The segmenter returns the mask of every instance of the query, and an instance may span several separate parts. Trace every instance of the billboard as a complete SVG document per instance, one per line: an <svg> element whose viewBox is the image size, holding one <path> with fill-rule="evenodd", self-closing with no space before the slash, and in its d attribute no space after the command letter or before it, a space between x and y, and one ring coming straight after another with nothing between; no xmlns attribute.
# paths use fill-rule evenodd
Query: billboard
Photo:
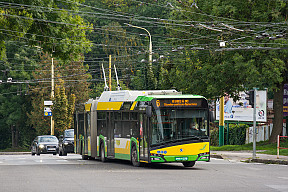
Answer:
<svg viewBox="0 0 288 192"><path fill-rule="evenodd" d="M283 95L283 114L284 118L286 116L288 116L288 84L284 84Z"/></svg>
<svg viewBox="0 0 288 192"><path fill-rule="evenodd" d="M249 98L253 97L253 95L249 95L249 93L241 92L239 94L240 99L235 102L233 100L228 94L224 98L224 120L227 121L253 121L254 104L253 104ZM266 122L267 120L267 91L265 90L256 90L256 101L256 121L261 122ZM217 101L216 106L216 120L219 120L220 115L219 106L219 101Z"/></svg>

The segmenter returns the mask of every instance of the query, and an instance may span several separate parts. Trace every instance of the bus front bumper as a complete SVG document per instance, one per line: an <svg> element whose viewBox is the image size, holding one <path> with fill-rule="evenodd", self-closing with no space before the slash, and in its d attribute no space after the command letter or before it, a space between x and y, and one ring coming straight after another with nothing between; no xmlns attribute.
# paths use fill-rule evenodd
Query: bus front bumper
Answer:
<svg viewBox="0 0 288 192"><path fill-rule="evenodd" d="M196 161L210 161L210 153L208 152L206 153L202 153L197 155L193 155L177 156L160 155L158 154L151 154L150 159L151 163L157 163L174 162L179 162Z"/></svg>

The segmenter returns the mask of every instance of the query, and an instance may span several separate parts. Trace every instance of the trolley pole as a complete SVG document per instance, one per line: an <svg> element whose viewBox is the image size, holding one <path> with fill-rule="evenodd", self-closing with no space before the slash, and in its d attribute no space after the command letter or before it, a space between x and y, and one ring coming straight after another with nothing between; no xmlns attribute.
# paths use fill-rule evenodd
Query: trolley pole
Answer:
<svg viewBox="0 0 288 192"><path fill-rule="evenodd" d="M111 64L112 60L111 62L112 59L110 54L109 57L109 91L112 91L112 84L111 86L112 82L112 78L111 80L112 77L111 72Z"/></svg>
<svg viewBox="0 0 288 192"><path fill-rule="evenodd" d="M51 67L51 99L55 98L54 97L54 68L53 57L51 53L52 60ZM54 135L54 124L53 115L52 113L51 120L51 135Z"/></svg>
<svg viewBox="0 0 288 192"><path fill-rule="evenodd" d="M219 146L223 146L224 144L224 97L221 97L220 100L220 112L219 127Z"/></svg>

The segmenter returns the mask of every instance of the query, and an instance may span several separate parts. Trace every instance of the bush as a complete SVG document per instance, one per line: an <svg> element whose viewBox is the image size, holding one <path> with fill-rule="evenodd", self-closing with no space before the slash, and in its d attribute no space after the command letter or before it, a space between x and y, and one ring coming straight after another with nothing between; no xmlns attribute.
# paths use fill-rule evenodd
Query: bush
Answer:
<svg viewBox="0 0 288 192"><path fill-rule="evenodd" d="M246 136L246 128L250 127L249 126L245 124L229 124L229 132L228 143L227 140L227 125L225 126L224 131L224 144L227 145L241 145L245 144ZM219 144L219 128L215 126L212 125L210 129L210 142L212 146L218 146Z"/></svg>

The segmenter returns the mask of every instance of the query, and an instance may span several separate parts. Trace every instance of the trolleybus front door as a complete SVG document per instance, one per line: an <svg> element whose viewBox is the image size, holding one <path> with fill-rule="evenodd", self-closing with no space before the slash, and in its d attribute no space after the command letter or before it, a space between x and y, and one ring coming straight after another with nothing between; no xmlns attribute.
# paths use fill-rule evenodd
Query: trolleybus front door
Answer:
<svg viewBox="0 0 288 192"><path fill-rule="evenodd" d="M140 114L139 122L140 132L140 147L139 152L140 160L145 161L149 160L148 159L148 126L148 119L146 115L142 114Z"/></svg>

